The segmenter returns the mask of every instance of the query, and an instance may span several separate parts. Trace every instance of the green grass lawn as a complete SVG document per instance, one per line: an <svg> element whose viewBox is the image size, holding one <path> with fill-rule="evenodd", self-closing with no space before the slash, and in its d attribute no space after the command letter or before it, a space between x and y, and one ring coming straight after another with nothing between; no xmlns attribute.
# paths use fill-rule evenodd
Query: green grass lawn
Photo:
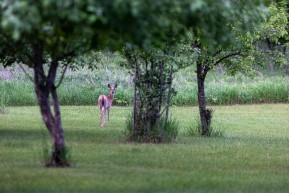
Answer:
<svg viewBox="0 0 290 193"><path fill-rule="evenodd" d="M180 123L180 131L175 144L141 144L127 143L123 135L126 117L132 110L128 107L113 107L111 111L111 125L100 128L98 124L99 116L97 108L90 106L62 106L63 125L65 130L66 141L69 147L72 164L72 168L60 169L42 167L43 152L50 147L49 137L40 117L38 107L6 107L6 114L0 114L0 193L11 192L45 192L49 193L56 192L123 192L127 193L134 192L208 192L212 193L263 192L283 193L288 191L289 180L288 155L289 134L288 129L288 104L268 104L260 105L214 106L214 128L224 133L222 137L196 137L188 135L188 129L196 120L198 111L197 107L172 107L172 114Z"/></svg>

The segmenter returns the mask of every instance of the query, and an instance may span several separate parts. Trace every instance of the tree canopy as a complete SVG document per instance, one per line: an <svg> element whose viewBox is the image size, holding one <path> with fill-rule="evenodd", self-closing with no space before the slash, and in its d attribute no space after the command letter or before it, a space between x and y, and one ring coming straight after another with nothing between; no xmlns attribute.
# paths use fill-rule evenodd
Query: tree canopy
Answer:
<svg viewBox="0 0 290 193"><path fill-rule="evenodd" d="M218 2L213 0L202 0L194 1L188 0L180 1L164 0L160 1L146 0L141 1L127 0L101 1L64 0L24 1L26 0L12 1L0 0L1 12L0 16L1 20L1 46L1 54L6 57L12 55L11 59L6 61L6 65L14 58L23 59L27 65L30 62L23 57L29 53L29 44L36 41L44 43L47 54L60 57L63 53L78 53L90 48L104 48L119 49L125 45L130 46L136 46L148 49L153 46L162 47L166 44L175 42L186 33L190 28L193 32L195 37L204 45L211 47L216 47L216 45L231 45L233 40L231 33L228 29L228 25L235 23L241 29L248 30L257 20L264 13L260 11L265 9L264 4L259 0L252 1L248 0L243 2L223 0ZM17 48L17 52L13 49Z"/></svg>

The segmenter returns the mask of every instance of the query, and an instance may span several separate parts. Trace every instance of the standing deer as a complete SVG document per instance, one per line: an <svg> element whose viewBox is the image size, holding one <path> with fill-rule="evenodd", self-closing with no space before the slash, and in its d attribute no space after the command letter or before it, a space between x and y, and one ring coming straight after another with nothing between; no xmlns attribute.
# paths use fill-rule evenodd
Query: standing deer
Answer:
<svg viewBox="0 0 290 193"><path fill-rule="evenodd" d="M108 125L109 123L109 119L110 109L112 105L113 100L114 98L115 90L117 87L117 82L116 84L112 86L109 84L108 83L108 87L110 90L110 94L107 96L103 94L99 96L98 101L98 105L100 109L100 127L103 127L105 123L106 117L106 110L108 113Z"/></svg>

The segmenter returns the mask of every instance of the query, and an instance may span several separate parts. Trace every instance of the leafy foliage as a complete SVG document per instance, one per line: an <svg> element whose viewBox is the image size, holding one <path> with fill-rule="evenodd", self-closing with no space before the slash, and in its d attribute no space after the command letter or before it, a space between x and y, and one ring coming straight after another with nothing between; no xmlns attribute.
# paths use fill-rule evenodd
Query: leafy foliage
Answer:
<svg viewBox="0 0 290 193"><path fill-rule="evenodd" d="M289 45L288 41L289 32L288 34L289 29L289 25L288 20L289 20L288 11L288 6L285 2L277 3L273 2L269 7L269 14L266 20L262 24L260 29L256 31L255 36L255 41L260 42L265 42L269 45L266 48L258 44L256 48L260 53L256 59L255 62L262 64L263 62L266 63L270 61L275 63L275 65L280 66L287 66L289 58L287 52L289 52Z"/></svg>
<svg viewBox="0 0 290 193"><path fill-rule="evenodd" d="M254 27L251 31L244 33L234 27L232 29L236 37L239 42L240 47L236 48L231 48L228 52L229 54L236 53L233 57L229 57L223 60L221 63L226 69L229 74L232 75L238 72L242 72L248 75L253 76L258 66L261 66L266 64L274 59L274 62L278 65L283 66L287 65L288 61L285 51L282 49L288 50L288 15L285 6L280 6L274 2L269 5L267 17L261 20L258 25ZM224 57L221 53L218 59ZM268 44L268 48L265 48L264 44Z"/></svg>

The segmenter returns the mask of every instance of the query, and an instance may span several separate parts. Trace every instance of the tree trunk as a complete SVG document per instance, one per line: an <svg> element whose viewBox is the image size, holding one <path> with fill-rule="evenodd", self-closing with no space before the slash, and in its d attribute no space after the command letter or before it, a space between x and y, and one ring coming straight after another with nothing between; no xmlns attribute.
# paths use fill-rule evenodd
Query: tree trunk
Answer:
<svg viewBox="0 0 290 193"><path fill-rule="evenodd" d="M203 66L201 63L197 63L197 72L198 90L198 100L200 117L201 125L201 135L210 135L209 128L210 128L211 120L211 110L207 109L206 106L206 101L204 89L204 83L207 72L208 71L205 71Z"/></svg>
<svg viewBox="0 0 290 193"><path fill-rule="evenodd" d="M272 44L269 39L267 39L261 42L261 44L262 49L263 49L268 52L270 52L274 51L274 48ZM274 73L275 68L275 64L274 57L270 55L270 57L268 63L268 69L271 75L275 74Z"/></svg>
<svg viewBox="0 0 290 193"><path fill-rule="evenodd" d="M53 142L53 152L51 162L52 166L68 166L66 155L65 143L63 127L62 126L61 116L60 109L59 100L55 89L54 87L51 91L52 96L53 100L54 111L55 117L54 115L55 127L53 130L54 131L52 136Z"/></svg>
<svg viewBox="0 0 290 193"><path fill-rule="evenodd" d="M135 61L134 74L134 79L133 77L134 85L134 91L133 106L134 104L133 109L133 114L132 129L132 133L135 133L136 127L136 117L138 105L137 106L138 102L137 104L137 97L136 84L137 66L136 68L137 64Z"/></svg>
<svg viewBox="0 0 290 193"><path fill-rule="evenodd" d="M160 114L163 101L164 90L165 90L163 86L163 81L164 77L163 79L162 75L164 68L164 62L162 61L160 62L159 63L159 75L158 79L159 83L158 82L159 86L159 90L160 94L159 95L159 99L158 112L157 119L159 119L161 115Z"/></svg>
<svg viewBox="0 0 290 193"><path fill-rule="evenodd" d="M171 87L172 89L173 75L173 67L172 65L170 69L169 80L169 85L167 98L166 103L165 109L166 107L165 123L165 128L167 128L167 126L169 115L169 108L171 100L172 91Z"/></svg>
<svg viewBox="0 0 290 193"><path fill-rule="evenodd" d="M62 126L60 110L59 104L59 100L57 95L55 85L54 85L58 63L57 61L52 61L50 68L49 73L46 77L43 67L42 56L42 46L38 47L34 49L34 78L35 90L42 118L49 132L51 137L52 147L52 154L50 162L45 164L46 166L59 167L64 167L69 166L66 157L66 152L65 145L64 134ZM54 115L53 115L50 104L49 95L51 94L53 101Z"/></svg>

